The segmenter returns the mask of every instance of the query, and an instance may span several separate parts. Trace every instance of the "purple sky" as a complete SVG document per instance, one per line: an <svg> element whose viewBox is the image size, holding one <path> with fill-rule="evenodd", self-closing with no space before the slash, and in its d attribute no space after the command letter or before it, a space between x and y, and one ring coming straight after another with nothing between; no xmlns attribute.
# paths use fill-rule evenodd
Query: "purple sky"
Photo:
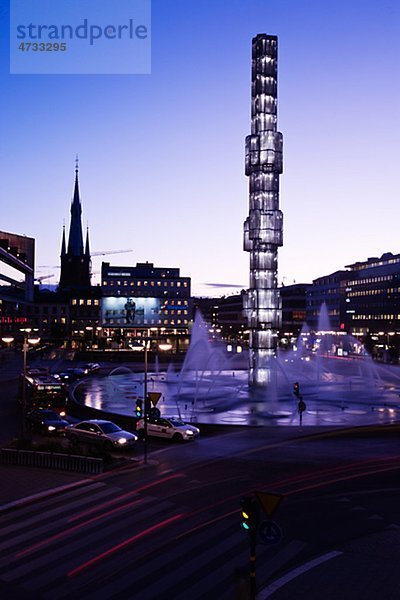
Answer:
<svg viewBox="0 0 400 600"><path fill-rule="evenodd" d="M79 152L84 224L89 221L92 251L132 248L133 253L104 257L113 264L127 265L147 260L159 266L179 266L184 276L191 276L193 292L219 295L230 290L203 286L207 281L247 285L248 256L242 250L242 226L248 210L248 183L244 173L244 138L250 131L250 65L252 36L260 32L279 35L279 89L278 122L284 137L284 173L281 179L281 208L284 214L284 246L279 252L279 280L288 283L307 281L340 268L346 264L388 251L400 252L398 216L399 193L400 101L400 3L396 0L338 0L334 3L317 0L229 0L152 0L152 75L120 76L9 76L8 13L0 10L0 48L1 110L0 175L1 229L36 237L37 245L36 265L51 265L40 270L39 275L57 273L63 220L69 221L69 206L72 198L75 154ZM94 272L99 271L101 258L93 261Z"/></svg>

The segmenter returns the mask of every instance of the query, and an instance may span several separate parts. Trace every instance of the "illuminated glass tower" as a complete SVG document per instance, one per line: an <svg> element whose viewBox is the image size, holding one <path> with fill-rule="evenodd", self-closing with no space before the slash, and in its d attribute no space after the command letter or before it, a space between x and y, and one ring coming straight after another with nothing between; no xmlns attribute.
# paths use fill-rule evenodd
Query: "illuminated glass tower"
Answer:
<svg viewBox="0 0 400 600"><path fill-rule="evenodd" d="M244 297L244 313L247 318L250 333L249 346L249 385L267 386L272 382L275 371L273 363L277 347L278 332L281 322L281 304L277 282L277 261L278 247L283 245L283 216L279 208L279 177L282 172L282 134L277 131L277 37L259 33L252 41L252 90L251 135L246 137L245 172L249 179L249 215L244 224L244 250L250 253L250 277L249 288Z"/></svg>

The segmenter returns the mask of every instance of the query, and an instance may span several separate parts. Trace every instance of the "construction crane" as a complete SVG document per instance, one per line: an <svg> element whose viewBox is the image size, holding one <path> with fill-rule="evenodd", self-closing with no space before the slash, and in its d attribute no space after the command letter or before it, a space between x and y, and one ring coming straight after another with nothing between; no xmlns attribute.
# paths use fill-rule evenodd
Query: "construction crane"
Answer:
<svg viewBox="0 0 400 600"><path fill-rule="evenodd" d="M47 274L49 275L46 275L38 277L35 278L34 281L39 283L40 284L41 284L43 280L52 278L56 275L52 274Z"/></svg>
<svg viewBox="0 0 400 600"><path fill-rule="evenodd" d="M122 250L104 251L100 251L92 252L91 255L92 257L97 256L102 256L116 254L133 252L133 250L131 249L120 249ZM47 268L56 269L61 269L60 265L40 265L36 268L39 269L43 269Z"/></svg>
<svg viewBox="0 0 400 600"><path fill-rule="evenodd" d="M106 251L101 251L93 252L92 251L91 256L102 256L116 254L125 253L129 253L133 251L132 249L120 249L122 250Z"/></svg>

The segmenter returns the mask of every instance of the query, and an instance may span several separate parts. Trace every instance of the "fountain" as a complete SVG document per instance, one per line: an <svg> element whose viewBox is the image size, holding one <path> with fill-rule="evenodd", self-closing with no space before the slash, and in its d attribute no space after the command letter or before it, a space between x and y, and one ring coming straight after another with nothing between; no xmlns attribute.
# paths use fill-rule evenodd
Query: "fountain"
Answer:
<svg viewBox="0 0 400 600"><path fill-rule="evenodd" d="M277 252L282 243L282 214L279 208L279 178L282 171L282 136L277 130L277 37L260 34L253 39L252 70L252 132L246 139L246 173L249 177L249 214L244 227L244 249L250 253L250 284L245 296L244 308L250 333L249 352L242 352L241 359L248 356L248 368L237 369L237 359L230 357L222 341L209 340L208 327L198 310L192 329L190 345L181 368L170 363L164 377L158 376L159 366L155 361L155 375L149 374L150 390L155 389L162 393L161 412L203 422L254 424L298 424L298 399L293 393L293 382L298 382L307 407L303 424L331 425L352 424L356 422L389 422L399 417L400 374L397 369L376 365L358 341L342 332L332 332L327 306L323 304L320 309L317 332L313 332L304 324L294 349L281 352L277 346L281 315L281 308L277 280ZM104 392L104 406L133 415L133 399L143 393L143 373L138 384L132 373L116 368L106 382L88 380L79 386L81 401L90 404L95 396L96 408ZM118 384L111 376L118 376Z"/></svg>
<svg viewBox="0 0 400 600"><path fill-rule="evenodd" d="M272 364L274 385L263 388L249 386L247 368L237 368L238 356L231 356L222 340L209 340L208 327L198 310L194 323L190 345L181 368L171 362L165 372L149 373L149 391L157 390L163 394L159 406L163 414L175 415L186 420L208 423L255 425L298 425L298 400L293 393L293 383L297 381L307 406L302 425L345 425L394 422L400 417L400 370L396 367L375 363L357 339L344 333L332 331L325 306L321 308L318 329L314 336L308 326L304 325L292 350L279 350ZM92 377L82 381L78 387L80 401L106 411L132 415L136 398L143 396L143 373L134 373L127 367L116 367L107 378ZM240 361L245 362L247 352L241 352Z"/></svg>

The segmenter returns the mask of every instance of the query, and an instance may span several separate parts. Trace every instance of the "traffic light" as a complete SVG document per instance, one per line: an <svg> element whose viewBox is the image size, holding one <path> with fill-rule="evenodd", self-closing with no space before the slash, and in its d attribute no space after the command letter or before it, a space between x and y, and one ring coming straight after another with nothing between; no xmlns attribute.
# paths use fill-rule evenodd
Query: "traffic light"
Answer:
<svg viewBox="0 0 400 600"><path fill-rule="evenodd" d="M250 497L243 497L240 502L241 508L241 527L249 533L256 533L258 527L259 521L259 506L258 502L254 499Z"/></svg>
<svg viewBox="0 0 400 600"><path fill-rule="evenodd" d="M299 383L297 382L296 381L293 385L293 392L296 397L299 397L300 391Z"/></svg>
<svg viewBox="0 0 400 600"><path fill-rule="evenodd" d="M136 416L138 419L142 418L143 414L143 402L141 399L137 399L136 402Z"/></svg>

